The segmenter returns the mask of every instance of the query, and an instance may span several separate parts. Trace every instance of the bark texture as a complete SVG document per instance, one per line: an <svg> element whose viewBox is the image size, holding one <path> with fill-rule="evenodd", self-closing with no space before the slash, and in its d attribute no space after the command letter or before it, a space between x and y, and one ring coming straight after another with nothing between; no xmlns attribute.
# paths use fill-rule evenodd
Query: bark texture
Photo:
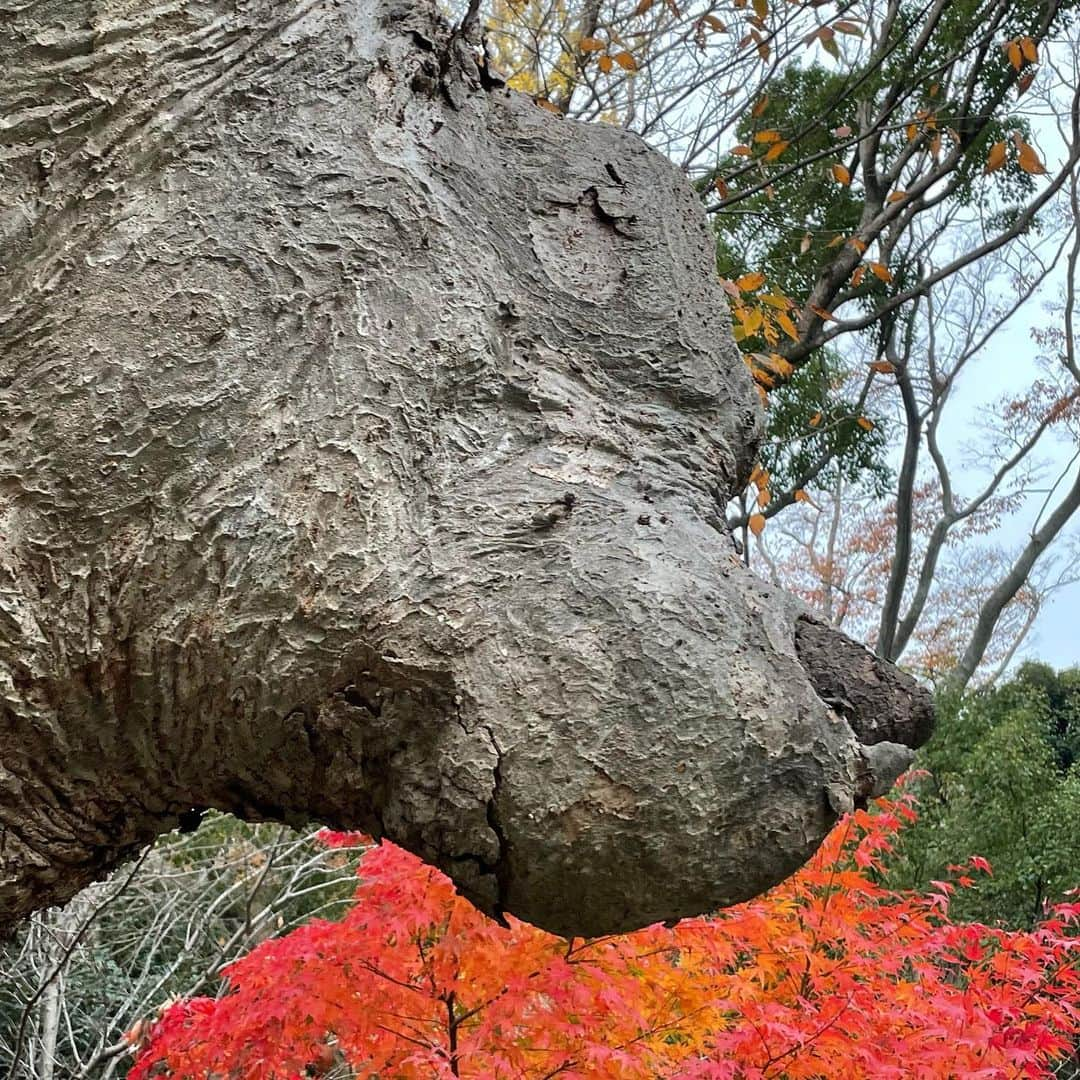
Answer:
<svg viewBox="0 0 1080 1080"><path fill-rule="evenodd" d="M795 870L867 784L868 761L902 767L907 751L862 753L859 727L913 744L926 730L887 720L920 695L909 680L883 675L884 694L859 690L839 713L821 698L796 648L799 605L743 571L723 526L723 506L752 465L763 421L712 273L711 239L692 191L670 164L622 131L567 122L491 83L467 46L422 2L315 0L0 0L0 566L0 923L65 899L198 807L387 835L446 870L476 904L570 934L613 932L751 897ZM859 686L885 666L861 652Z"/></svg>

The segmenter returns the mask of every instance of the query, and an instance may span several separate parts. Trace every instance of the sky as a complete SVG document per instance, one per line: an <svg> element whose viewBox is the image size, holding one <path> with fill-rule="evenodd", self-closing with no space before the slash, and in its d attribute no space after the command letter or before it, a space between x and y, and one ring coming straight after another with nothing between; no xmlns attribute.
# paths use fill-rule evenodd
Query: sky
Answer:
<svg viewBox="0 0 1080 1080"><path fill-rule="evenodd" d="M1044 328L1060 319L1052 304L1064 293L1064 258L1015 320L990 341L984 357L980 357L971 377L959 387L958 404L967 418L958 437L976 440L984 423L987 407L1004 394L1019 393L1041 374L1037 359L1039 350L1031 330ZM1041 660L1057 668L1080 666L1080 580L1051 594L1012 666L1026 659ZM1055 102L1052 85L1046 92L1050 97L1025 115L1032 125L1033 141L1052 169L1052 162L1066 156L1057 121L1065 104ZM1028 539L1032 522L1045 494L1033 494L1021 512L1003 524L999 538L1001 545L1018 550ZM1062 566L1080 561L1080 513L1067 526L1047 554ZM1043 454L1048 475L1059 475L1077 453L1076 439L1065 437L1049 442ZM1065 43L1051 44L1046 59L1067 69L1075 67L1076 57L1064 54ZM1065 476L1059 492L1071 483L1076 474L1076 465Z"/></svg>
<svg viewBox="0 0 1080 1080"><path fill-rule="evenodd" d="M1023 390L1041 373L1036 362L1037 348L1031 337L1031 326L1052 317L1037 302L1012 325L991 340L985 357L981 357L967 380L958 387L957 407L965 421L954 434L954 452L960 442L978 440L988 408L1002 395ZM1080 581L1055 591L1041 611L1013 665L1026 659L1041 660L1056 668L1080 666ZM1010 549L1019 549L1027 540L1033 518L1045 496L1041 491L1031 496L1020 512L1003 523L995 541ZM1064 566L1072 555L1080 554L1080 515L1077 515L1046 554ZM1048 443L1043 457L1049 475L1058 475L1076 452L1076 446L1066 439L1059 438ZM1044 291L1042 296L1047 300L1059 291L1061 278L1060 274ZM1075 466L1066 476L1063 486L1071 482L1075 474Z"/></svg>

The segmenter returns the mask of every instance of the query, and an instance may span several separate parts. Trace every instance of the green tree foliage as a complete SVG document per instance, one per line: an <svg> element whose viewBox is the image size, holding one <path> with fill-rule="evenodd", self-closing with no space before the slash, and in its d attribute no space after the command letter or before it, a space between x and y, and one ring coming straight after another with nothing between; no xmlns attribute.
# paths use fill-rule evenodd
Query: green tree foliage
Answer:
<svg viewBox="0 0 1080 1080"><path fill-rule="evenodd" d="M940 703L938 732L922 753L921 764L930 773L916 787L923 815L903 840L902 852L890 879L896 885L915 888L947 875L947 866L962 862L974 853L987 858L994 874L955 898L955 917L1029 928L1043 916L1044 908L1080 884L1080 668L1057 673L1044 664L1028 663L1006 685Z"/></svg>
<svg viewBox="0 0 1080 1080"><path fill-rule="evenodd" d="M737 126L738 147L722 159L711 179L729 204L714 216L720 277L736 279L750 268L763 273L774 290L800 304L829 273L843 245L860 232L868 195L880 202L891 193L870 190L906 156L937 161L959 140L967 141L950 177L947 215L976 206L1006 227L1035 189L1034 179L1013 156L987 174L986 163L992 147L1014 137L1031 138L1027 120L1009 113L1001 101L1014 70L1006 62L987 63L961 101L940 74L958 64L964 36L971 34L979 5L962 3L946 9L926 51L916 62L904 35L919 23L914 12L894 22L895 49L876 50L866 66L790 65L766 83L758 103ZM770 389L769 438L761 456L777 490L833 486L840 475L847 481L863 480L878 494L891 482L881 415L870 403L836 391L851 384L850 349L815 348L792 379ZM848 303L867 316L888 305L889 297L918 283L929 255L918 221L919 203L878 237L879 253L866 255L869 265L879 260L880 274L859 266L832 304ZM863 334L859 353L881 353L892 317L873 323ZM873 136L842 152L860 130L860 114L884 117ZM1032 13L1019 4L1014 27L1019 35L1029 32ZM977 107L989 109L989 121L970 116ZM790 158L806 164L788 169Z"/></svg>

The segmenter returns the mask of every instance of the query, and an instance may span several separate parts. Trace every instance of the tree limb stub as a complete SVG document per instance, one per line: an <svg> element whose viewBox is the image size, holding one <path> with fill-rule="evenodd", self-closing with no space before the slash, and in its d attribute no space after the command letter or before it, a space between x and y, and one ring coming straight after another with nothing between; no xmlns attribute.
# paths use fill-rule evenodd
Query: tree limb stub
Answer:
<svg viewBox="0 0 1080 1080"><path fill-rule="evenodd" d="M721 508L752 468L763 420L712 271L711 241L694 193L674 168L628 133L565 121L480 77L464 46L425 3L203 0L148 6L132 0L0 2L0 116L0 364L0 561L0 923L69 897L195 809L367 830L394 839L447 871L475 904L567 934L598 934L701 912L755 895L797 868L867 785L861 725L823 701L796 648L800 606L742 570L725 530ZM888 720L921 709L915 687L890 681L877 709L889 739L915 744L925 728Z"/></svg>

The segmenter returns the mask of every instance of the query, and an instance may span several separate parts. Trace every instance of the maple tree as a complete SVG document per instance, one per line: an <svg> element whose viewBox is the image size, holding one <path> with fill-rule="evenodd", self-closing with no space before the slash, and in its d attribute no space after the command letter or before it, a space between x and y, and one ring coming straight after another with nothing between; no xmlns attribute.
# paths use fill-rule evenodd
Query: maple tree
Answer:
<svg viewBox="0 0 1080 1080"><path fill-rule="evenodd" d="M513 919L500 927L459 898L445 877L389 843L363 851L354 905L339 922L316 921L261 945L226 969L229 990L220 997L175 1001L131 1033L139 1053L129 1079L357 1077L663 1077L702 1078L817 1077L1047 1077L1080 1031L1080 903L1062 903L1031 933L952 921L949 900L993 871L977 856L922 895L887 890L879 876L903 826L916 818L909 795L845 817L813 860L789 881L754 901L708 917L597 940L561 940ZM355 834L331 834L327 842L344 845L366 843Z"/></svg>

